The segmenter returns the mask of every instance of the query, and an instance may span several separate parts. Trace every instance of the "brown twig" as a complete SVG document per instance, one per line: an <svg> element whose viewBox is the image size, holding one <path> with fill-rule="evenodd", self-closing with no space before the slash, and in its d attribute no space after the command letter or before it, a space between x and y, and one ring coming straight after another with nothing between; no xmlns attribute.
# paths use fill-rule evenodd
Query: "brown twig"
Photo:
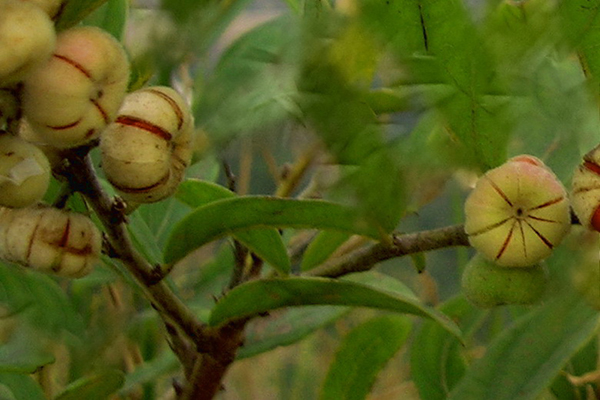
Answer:
<svg viewBox="0 0 600 400"><path fill-rule="evenodd" d="M207 342L204 332L204 326L177 297L157 273L157 269L136 251L129 236L122 211L101 187L88 154L73 154L68 160L67 164L60 173L68 180L73 190L78 191L84 195L94 210L104 227L107 238L114 254L136 279L151 304L158 312L163 319L178 327L200 348L204 346L211 347Z"/></svg>
<svg viewBox="0 0 600 400"><path fill-rule="evenodd" d="M338 277L352 273L366 271L370 269L376 264L387 259L454 246L469 246L468 238L461 224L448 227L408 234L393 234L389 243L382 242L350 252L327 262L305 274L309 276Z"/></svg>

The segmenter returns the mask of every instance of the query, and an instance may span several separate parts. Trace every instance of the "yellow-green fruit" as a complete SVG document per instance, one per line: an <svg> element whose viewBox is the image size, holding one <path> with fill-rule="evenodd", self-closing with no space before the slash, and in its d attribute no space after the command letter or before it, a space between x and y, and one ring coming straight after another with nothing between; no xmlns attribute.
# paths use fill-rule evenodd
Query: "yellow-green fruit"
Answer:
<svg viewBox="0 0 600 400"><path fill-rule="evenodd" d="M45 12L40 8L33 4L16 0L0 0L0 88L13 84L22 80L36 68L48 60L51 55L56 43L56 36L53 23Z"/></svg>
<svg viewBox="0 0 600 400"><path fill-rule="evenodd" d="M527 155L522 155L508 161L499 167L489 171L479 179L474 189L469 195L465 203L465 230L469 237L470 244L484 256L501 266L514 267L526 267L537 263L550 255L554 247L558 245L569 231L571 223L569 205L565 188L553 173L537 158Z"/></svg>
<svg viewBox="0 0 600 400"><path fill-rule="evenodd" d="M99 259L102 241L101 234L92 221L85 215L44 206L16 209L0 208L0 258L44 272L66 277L76 278L88 274Z"/></svg>
<svg viewBox="0 0 600 400"><path fill-rule="evenodd" d="M548 279L546 268L540 264L524 268L508 268L500 266L476 253L464 269L461 282L462 291L466 298L478 307L489 308L500 305L517 304L533 304L539 301L545 292Z"/></svg>
<svg viewBox="0 0 600 400"><path fill-rule="evenodd" d="M69 148L84 144L98 137L100 133L115 117L125 95L129 74L129 65L127 57L120 43L109 34L98 28L86 26L68 29L58 35L55 52L46 64L37 69L24 80L23 85L22 100L23 114L35 132L40 141L59 148Z"/></svg>
<svg viewBox="0 0 600 400"><path fill-rule="evenodd" d="M102 134L100 146L102 158L102 167L107 178L125 200L135 203L147 203L159 201L174 193L182 179L191 157L191 136L193 128L193 121L190 111L183 98L170 87L148 87L127 95L116 119Z"/></svg>
<svg viewBox="0 0 600 400"><path fill-rule="evenodd" d="M21 0L35 5L42 9L50 18L55 18L63 6L64 0Z"/></svg>
<svg viewBox="0 0 600 400"><path fill-rule="evenodd" d="M43 152L33 144L29 143L18 137L3 133L0 137L0 206L13 207L25 207L40 201L46 192L50 181L51 169L48 160Z"/></svg>

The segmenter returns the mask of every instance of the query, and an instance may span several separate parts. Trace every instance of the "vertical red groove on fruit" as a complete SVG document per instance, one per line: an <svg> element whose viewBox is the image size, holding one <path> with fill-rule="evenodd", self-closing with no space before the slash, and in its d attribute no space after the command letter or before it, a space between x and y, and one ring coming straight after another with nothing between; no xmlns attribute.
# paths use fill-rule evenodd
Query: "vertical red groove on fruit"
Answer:
<svg viewBox="0 0 600 400"><path fill-rule="evenodd" d="M110 121L110 119L107 113L97 100L93 99L90 100L95 107L98 111L102 118L105 124L108 124Z"/></svg>
<svg viewBox="0 0 600 400"><path fill-rule="evenodd" d="M184 120L184 113L176 102L170 97L161 91L150 88L147 91L157 95L167 102L172 108L177 118L178 122L177 129L179 130L183 126Z"/></svg>
<svg viewBox="0 0 600 400"><path fill-rule="evenodd" d="M53 57L65 62L70 65L77 69L89 79L91 80L92 79L92 75L90 73L86 68L76 61L66 56L61 55L57 54L53 54Z"/></svg>

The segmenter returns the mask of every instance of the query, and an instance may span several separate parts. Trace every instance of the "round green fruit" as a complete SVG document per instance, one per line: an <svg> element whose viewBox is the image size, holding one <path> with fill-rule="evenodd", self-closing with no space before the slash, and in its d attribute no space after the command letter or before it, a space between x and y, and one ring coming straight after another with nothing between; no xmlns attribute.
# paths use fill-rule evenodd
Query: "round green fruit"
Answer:
<svg viewBox="0 0 600 400"><path fill-rule="evenodd" d="M465 203L465 230L469 237L470 244L488 259L502 266L511 267L529 267L548 257L569 231L571 223L569 205L566 190L558 179L538 158L528 155L521 155L509 160L504 164L489 171L479 179Z"/></svg>
<svg viewBox="0 0 600 400"><path fill-rule="evenodd" d="M490 308L496 306L512 304L533 304L539 301L545 292L548 279L546 268L541 264L525 268L509 268L500 266L478 254L469 261L463 272L461 284L462 290L467 299L475 305L484 308Z"/></svg>

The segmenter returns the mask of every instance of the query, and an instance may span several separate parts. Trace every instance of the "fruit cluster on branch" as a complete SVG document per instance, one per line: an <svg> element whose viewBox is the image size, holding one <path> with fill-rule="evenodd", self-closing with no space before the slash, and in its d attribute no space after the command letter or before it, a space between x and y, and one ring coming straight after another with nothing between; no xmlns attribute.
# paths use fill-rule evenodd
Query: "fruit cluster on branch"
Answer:
<svg viewBox="0 0 600 400"><path fill-rule="evenodd" d="M52 273L73 277L85 275L99 258L101 247L101 233L87 216L41 204L53 175L60 179L66 162L81 149L88 151L100 143L103 169L108 180L130 206L162 200L175 192L191 159L191 140L193 120L186 102L175 90L167 87L147 87L128 94L130 70L128 55L118 40L100 28L88 26L78 26L57 32L53 20L61 7L61 0L0 0L0 258Z"/></svg>

